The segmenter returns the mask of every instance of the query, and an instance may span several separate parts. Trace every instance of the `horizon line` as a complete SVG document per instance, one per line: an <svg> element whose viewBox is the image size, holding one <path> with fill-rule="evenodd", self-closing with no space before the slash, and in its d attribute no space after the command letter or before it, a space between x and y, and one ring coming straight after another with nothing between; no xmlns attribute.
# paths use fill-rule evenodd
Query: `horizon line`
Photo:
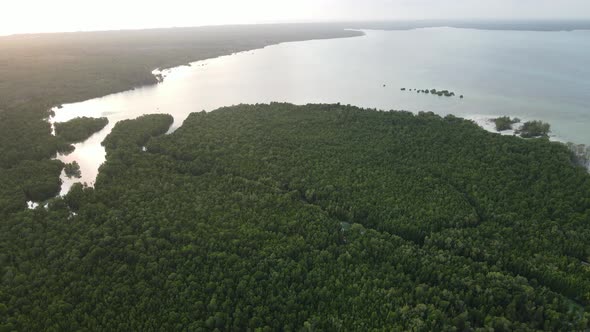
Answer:
<svg viewBox="0 0 590 332"><path fill-rule="evenodd" d="M569 22L586 23L590 24L590 18L477 18L402 18L380 19L351 19L303 20L281 21L272 21L229 23L194 25L164 26L144 27L129 27L106 29L90 29L50 31L22 32L14 32L4 33L0 32L0 37L30 36L39 35L62 34L89 33L138 31L159 30L184 29L214 27L235 27L239 26L290 25L332 24L367 23L391 23L395 22L404 23L419 22L446 23L473 23L478 22L491 23L510 22L515 23L538 22L560 22L564 23Z"/></svg>

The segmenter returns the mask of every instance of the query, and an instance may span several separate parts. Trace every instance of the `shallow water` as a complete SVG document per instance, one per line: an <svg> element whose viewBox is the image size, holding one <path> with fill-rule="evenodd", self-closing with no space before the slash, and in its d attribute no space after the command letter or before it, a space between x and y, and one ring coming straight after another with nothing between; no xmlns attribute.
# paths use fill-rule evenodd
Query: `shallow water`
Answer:
<svg viewBox="0 0 590 332"><path fill-rule="evenodd" d="M68 105L56 110L53 121L65 121L79 116L108 117L110 122L108 126L85 142L76 145L76 150L68 156L59 156L65 163L76 159L81 166L82 180L65 180L61 193L67 192L72 183L78 181L92 184L105 155L100 143L117 121L151 113L169 113L175 117L174 129L180 126L189 113L242 103L282 101L298 104L315 103L340 103L389 110L432 111L441 115L452 114L473 119L490 129L488 119L500 115L516 116L522 119L537 119L551 123L553 132L559 140L590 144L590 66L586 65L590 57L590 31L555 32L492 31L445 28L430 28L405 31L366 31L365 37L285 43L258 50L203 61L165 71L166 78L161 84ZM466 98L448 98L399 90L403 87L423 89L447 89Z"/></svg>

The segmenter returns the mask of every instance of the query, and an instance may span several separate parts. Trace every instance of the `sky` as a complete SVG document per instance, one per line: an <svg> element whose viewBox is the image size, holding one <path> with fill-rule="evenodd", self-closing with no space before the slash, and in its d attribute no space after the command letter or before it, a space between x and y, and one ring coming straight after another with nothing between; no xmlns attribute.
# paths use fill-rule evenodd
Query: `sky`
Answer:
<svg viewBox="0 0 590 332"><path fill-rule="evenodd" d="M516 19L586 19L590 18L590 0L168 0L164 1L140 0L0 0L0 35L23 33L69 31L108 30L234 24L367 20L432 19Z"/></svg>

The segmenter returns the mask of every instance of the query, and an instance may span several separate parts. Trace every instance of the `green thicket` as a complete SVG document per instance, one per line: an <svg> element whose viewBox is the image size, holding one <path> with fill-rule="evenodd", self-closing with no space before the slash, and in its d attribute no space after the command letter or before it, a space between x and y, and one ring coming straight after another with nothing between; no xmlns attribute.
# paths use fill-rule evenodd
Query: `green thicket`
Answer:
<svg viewBox="0 0 590 332"><path fill-rule="evenodd" d="M50 135L51 125L40 118L40 113L44 116L49 116L48 111L42 111L35 105L31 105L31 108L16 108L10 109L0 104L0 219L4 213L25 209L27 200L41 201L54 196L59 190L61 185L59 177L63 164L58 161L49 161L58 151L66 151L70 149L70 145L59 138Z"/></svg>
<svg viewBox="0 0 590 332"><path fill-rule="evenodd" d="M64 166L62 162L58 160L50 160L32 161L26 160L20 162L12 167L7 169L2 168L0 174L0 219L4 219L4 214L21 210L26 208L26 201L31 201L40 202L55 196L60 192L61 185L61 181L59 177Z"/></svg>
<svg viewBox="0 0 590 332"><path fill-rule="evenodd" d="M103 129L108 123L108 119L104 117L100 118L79 117L63 123L54 123L55 134L68 142L73 143L81 142L87 139L95 133Z"/></svg>
<svg viewBox="0 0 590 332"><path fill-rule="evenodd" d="M61 139L51 135L51 126L45 119L50 116L47 108L43 108L45 105L25 107L9 108L0 104L0 168L9 168L24 160L39 160L51 158L57 151L68 150L69 144Z"/></svg>
<svg viewBox="0 0 590 332"><path fill-rule="evenodd" d="M124 120L117 123L114 129L105 139L101 144L105 147L107 154L112 151L131 147L135 148L140 147L146 143L151 137L166 133L172 124L174 120L172 116L168 114L152 114L141 116L133 120Z"/></svg>
<svg viewBox="0 0 590 332"><path fill-rule="evenodd" d="M80 178L81 176L81 170L79 165L76 161L72 161L74 162L66 164L64 166L64 171L66 176L70 178L74 177L76 178Z"/></svg>
<svg viewBox="0 0 590 332"><path fill-rule="evenodd" d="M542 137L547 137L550 131L550 124L540 121L529 121L525 122L518 132L521 136L525 138Z"/></svg>
<svg viewBox="0 0 590 332"><path fill-rule="evenodd" d="M590 253L590 178L584 169L573 166L570 153L565 146L543 140L525 140L485 132L472 122L449 116L442 118L431 113L380 112L339 105L308 105L270 104L225 108L209 113L193 113L175 133L154 138L156 123L168 123L168 119L158 115L118 124L105 142L109 152L93 189L75 185L65 198L53 199L47 208L15 213L0 225L0 274L0 323L5 329L28 330L320 330L474 330L481 327L498 330L583 330L588 327L590 296L590 271L584 264Z"/></svg>
<svg viewBox="0 0 590 332"><path fill-rule="evenodd" d="M503 116L493 119L493 120L495 124L497 132L498 131L502 131L509 130L513 129L513 124L521 122L520 121L520 119L516 118L513 119L507 116Z"/></svg>

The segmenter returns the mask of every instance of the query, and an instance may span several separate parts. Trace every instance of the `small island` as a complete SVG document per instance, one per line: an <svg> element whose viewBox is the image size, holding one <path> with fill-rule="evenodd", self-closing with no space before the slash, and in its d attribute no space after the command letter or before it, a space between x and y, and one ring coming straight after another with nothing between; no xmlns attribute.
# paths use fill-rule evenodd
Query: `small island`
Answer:
<svg viewBox="0 0 590 332"><path fill-rule="evenodd" d="M507 116L504 116L497 118L491 120L495 123L496 129L498 131L502 131L511 130L513 129L513 125L520 122L520 119L516 118L511 118Z"/></svg>
<svg viewBox="0 0 590 332"><path fill-rule="evenodd" d="M103 129L108 123L108 119L105 117L99 118L79 117L63 123L55 123L55 135L62 138L69 143L76 143L81 142L87 139L95 133Z"/></svg>
<svg viewBox="0 0 590 332"><path fill-rule="evenodd" d="M550 124L540 121L527 121L523 125L517 132L521 137L526 138L548 137L548 135L550 132Z"/></svg>
<svg viewBox="0 0 590 332"><path fill-rule="evenodd" d="M416 93L420 93L436 95L439 96L452 97L456 96L455 92L454 92L447 90L427 89L413 89L411 88L408 90L406 88L402 88L399 90L403 91L416 91ZM463 99L463 95L461 95L460 98Z"/></svg>
<svg viewBox="0 0 590 332"><path fill-rule="evenodd" d="M79 164L75 161L71 163L65 164L64 169L65 175L69 178L81 178L81 172Z"/></svg>
<svg viewBox="0 0 590 332"><path fill-rule="evenodd" d="M170 114L147 114L132 120L124 120L117 123L112 131L101 144L105 147L107 154L112 150L125 148L136 149L141 149L151 137L157 136L165 134L173 123L174 119Z"/></svg>
<svg viewBox="0 0 590 332"><path fill-rule="evenodd" d="M439 96L451 97L456 95L454 94L456 93L445 90L437 91L436 89L431 89L429 92L434 95L435 94Z"/></svg>
<svg viewBox="0 0 590 332"><path fill-rule="evenodd" d="M518 118L512 118L508 116L503 116L496 118L490 120L495 124L495 129L499 132L503 131L514 130L515 134L523 138L533 138L548 137L550 132L550 124L542 121L536 120L524 122L519 128L514 128L514 125L522 121Z"/></svg>

